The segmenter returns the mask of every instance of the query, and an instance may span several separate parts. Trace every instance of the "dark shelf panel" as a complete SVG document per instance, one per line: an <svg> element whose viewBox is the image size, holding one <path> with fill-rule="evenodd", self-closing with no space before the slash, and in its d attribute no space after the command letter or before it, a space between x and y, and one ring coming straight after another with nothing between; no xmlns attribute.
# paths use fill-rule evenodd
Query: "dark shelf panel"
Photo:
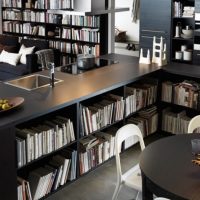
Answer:
<svg viewBox="0 0 200 200"><path fill-rule="evenodd" d="M173 17L173 19L189 19L194 20L194 17Z"/></svg>
<svg viewBox="0 0 200 200"><path fill-rule="evenodd" d="M192 64L192 61L180 60L173 58L172 57L172 61L175 62L179 63Z"/></svg>
<svg viewBox="0 0 200 200"><path fill-rule="evenodd" d="M13 9L22 10L22 8L20 7L2 7L2 9Z"/></svg>
<svg viewBox="0 0 200 200"><path fill-rule="evenodd" d="M171 103L169 102L162 101L163 104L167 106L174 107L181 109L188 110L188 111L197 112L198 114L199 110L198 109L192 108L185 106L177 104L176 104L172 102Z"/></svg>
<svg viewBox="0 0 200 200"><path fill-rule="evenodd" d="M19 20L7 19L2 19L2 21L10 21L17 22L15 21L22 23L23 23L23 20Z"/></svg>
<svg viewBox="0 0 200 200"><path fill-rule="evenodd" d="M189 41L193 42L193 38L188 38L176 37L171 38L174 40L178 40Z"/></svg>
<svg viewBox="0 0 200 200"><path fill-rule="evenodd" d="M39 22L31 21L27 21L23 20L22 22L24 23L28 23L40 25L46 25L46 23L44 22Z"/></svg>
<svg viewBox="0 0 200 200"><path fill-rule="evenodd" d="M47 10L48 9L44 9L32 8L22 8L23 11L29 10L39 12L37 11L42 12L46 12Z"/></svg>

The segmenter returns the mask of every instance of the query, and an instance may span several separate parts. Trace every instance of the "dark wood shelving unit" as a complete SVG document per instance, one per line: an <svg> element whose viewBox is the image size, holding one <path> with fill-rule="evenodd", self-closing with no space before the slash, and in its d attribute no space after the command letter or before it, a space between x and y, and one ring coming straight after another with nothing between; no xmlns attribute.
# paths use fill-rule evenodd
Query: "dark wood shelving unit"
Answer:
<svg viewBox="0 0 200 200"><path fill-rule="evenodd" d="M85 54L90 53L95 54L95 56L106 54L108 51L108 13L100 14L96 14L88 16L82 16L83 18L93 16L93 20L97 20L100 27L82 26L76 25L72 25L72 15L77 13L73 13L73 8L71 8L56 10L62 14L55 14L48 12L54 10L47 7L44 0L44 8L26 8L25 4L26 2L25 0L21 0L22 7L11 7L3 6L2 9L3 12L10 12L17 9L21 14L22 20L12 20L4 18L2 12L3 26L10 26L6 23L11 23L11 24L19 22L20 23L21 31L20 33L16 33L12 31L5 31L3 27L3 33L4 34L10 34L18 36L22 38L25 37L37 39L43 39L48 41L51 40L56 40L64 42L68 42L72 44L75 43L75 42L84 44L82 45L87 45L89 49L89 46L98 45L98 51L88 52L90 50L83 49L81 53ZM99 34L100 42L80 41L69 39L61 38L64 26L70 29L83 29L81 28L88 29L100 29L95 31ZM56 18L56 16L61 16L61 20L62 20L64 13L69 11L70 13L69 20L69 24L62 24L62 21L60 21L57 23L48 22L47 16L49 17L51 15ZM39 36L38 33L34 34L26 34L25 28L24 24L29 23L31 24L27 29L28 32L33 32L33 27L37 27L45 32L44 36ZM26 20L25 16L29 17L30 13L34 13L41 17L44 19L44 23L38 20L34 21ZM49 37L48 35L48 31L55 32L56 27L60 27L60 36L58 39ZM57 48L61 51L61 46L50 43L50 48ZM76 60L72 59L72 63ZM42 17L43 13L45 17ZM62 55L60 59L62 61ZM27 13L24 15L25 11ZM39 14L37 13L41 13L41 16ZM18 24L14 26L19 26ZM84 34L90 34L89 33ZM72 38L72 32L71 35ZM72 46L71 44L71 50Z"/></svg>
<svg viewBox="0 0 200 200"><path fill-rule="evenodd" d="M3 174L1 179L2 183L0 190L2 198L7 199L17 200L17 176L21 176L27 179L28 173L38 167L45 165L51 157L59 153L64 149L70 146L73 149L78 151L77 160L77 173L76 180L80 178L103 164L103 163L92 169L80 176L79 171L79 154L80 140L84 137L80 137L81 130L80 125L80 104L89 103L103 97L104 94L110 93L117 94L124 97L125 93L124 92L125 86L145 77L151 77L152 74L155 79L157 71L161 68L153 65L146 72L146 70L139 74L138 60L133 58L133 63L127 60L131 58L125 58L125 60L116 65L99 69L100 70L104 70L100 73L96 73L92 75L88 73L83 74L81 79L77 76L71 76L60 73L56 73L57 78L60 78L65 81L59 87L55 87L48 96L48 99L41 97L46 94L44 89L30 95L31 93L5 84L0 84L0 88L5 96L9 93L13 95L19 94L25 98L25 101L23 107L15 112L8 114L8 116L2 117L0 121L0 142L2 150L9 152L5 155L1 154L0 159L6 165L1 165L0 169ZM48 120L57 115L62 115L65 114L73 121L76 140L69 144L48 154L38 158L17 169L16 166L16 148L14 143L16 135L16 128L22 128L31 127L40 123L44 120ZM101 130L106 129L114 125L125 124L125 117L121 120L113 123L101 129ZM73 182L73 180L60 187L55 191L42 198L46 198ZM71 91L71 86L73 85L75 91L81 91L76 93L71 92L67 95L63 95L63 91ZM113 74L109 76L110 78L105 81L105 76L111 69ZM106 58L119 60L121 58L118 54L115 59L111 56ZM43 71L42 74L48 74L48 71ZM124 63L126 67L124 70ZM87 87L90 91L86 90ZM123 73L126 76L122 76ZM91 89L91 83L93 86ZM55 99L55 93L57 94Z"/></svg>

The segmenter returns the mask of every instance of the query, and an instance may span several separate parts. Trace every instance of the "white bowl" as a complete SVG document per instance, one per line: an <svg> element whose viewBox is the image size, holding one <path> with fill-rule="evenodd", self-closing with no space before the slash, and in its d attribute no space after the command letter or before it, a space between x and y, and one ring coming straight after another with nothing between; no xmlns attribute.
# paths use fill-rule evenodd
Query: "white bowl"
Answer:
<svg viewBox="0 0 200 200"><path fill-rule="evenodd" d="M193 32L193 30L192 29L186 30L188 29L182 29L183 34L186 36L192 36Z"/></svg>

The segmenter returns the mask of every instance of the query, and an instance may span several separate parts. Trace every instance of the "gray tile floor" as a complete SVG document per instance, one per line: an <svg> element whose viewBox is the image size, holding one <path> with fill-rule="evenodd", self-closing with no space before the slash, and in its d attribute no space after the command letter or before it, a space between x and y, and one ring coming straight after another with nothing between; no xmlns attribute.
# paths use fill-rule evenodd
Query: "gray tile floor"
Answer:
<svg viewBox="0 0 200 200"><path fill-rule="evenodd" d="M115 53L119 54L132 56L139 57L139 55L138 44L137 47L136 45L137 49L136 51L130 50L129 50L126 48L127 44L128 43L115 43Z"/></svg>
<svg viewBox="0 0 200 200"><path fill-rule="evenodd" d="M115 159L110 160L110 161L99 167L95 170L82 177L76 181L48 198L48 200L111 200L115 188L116 180L116 170ZM123 164L122 166L122 170L126 170L132 166L134 166L139 160L140 150L139 145L135 145L129 149L121 155L121 160ZM137 193L133 189L123 186L119 194L118 200L128 200L135 199ZM146 145L151 142L155 140L160 138L161 136L157 135L153 135L144 140Z"/></svg>

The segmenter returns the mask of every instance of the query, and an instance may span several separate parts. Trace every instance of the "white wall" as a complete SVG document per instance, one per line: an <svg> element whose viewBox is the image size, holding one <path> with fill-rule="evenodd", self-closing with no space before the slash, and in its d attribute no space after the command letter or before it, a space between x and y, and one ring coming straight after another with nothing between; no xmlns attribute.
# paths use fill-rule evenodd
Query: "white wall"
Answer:
<svg viewBox="0 0 200 200"><path fill-rule="evenodd" d="M127 35L127 40L134 41L139 41L139 21L138 19L136 23L132 22L131 14L132 8L133 0L115 0L115 6L118 7L129 7L130 9L129 11L125 12L120 12L115 14L115 27L117 27L122 30L127 31L126 33Z"/></svg>

